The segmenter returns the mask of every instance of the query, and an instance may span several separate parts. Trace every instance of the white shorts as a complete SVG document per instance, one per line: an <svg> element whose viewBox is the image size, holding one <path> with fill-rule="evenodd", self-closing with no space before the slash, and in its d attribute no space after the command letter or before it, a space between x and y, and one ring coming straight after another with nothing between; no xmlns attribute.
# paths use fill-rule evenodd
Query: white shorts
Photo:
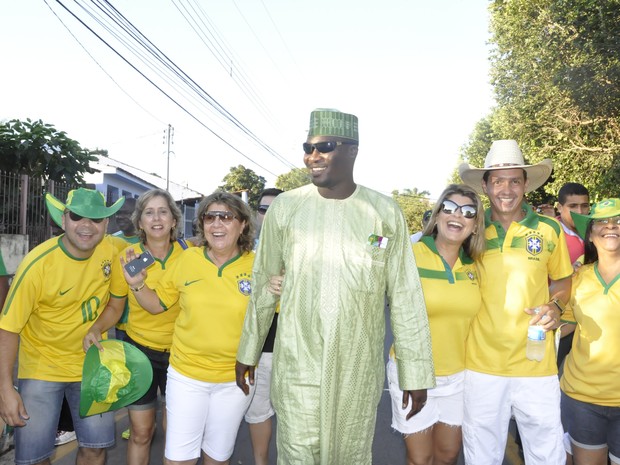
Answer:
<svg viewBox="0 0 620 465"><path fill-rule="evenodd" d="M492 375L465 370L464 395L463 444L466 465L501 465L504 457L510 418L514 416L522 439L525 462L529 465L565 465L566 457L563 441L563 430L560 419L560 394L558 375L539 377L508 377Z"/></svg>
<svg viewBox="0 0 620 465"><path fill-rule="evenodd" d="M387 366L387 375L392 407L392 428L403 434L414 434L429 428L438 422L453 426L461 426L463 418L463 386L464 372L460 372L450 376L436 377L436 387L427 391L427 399L426 404L418 414L407 420L406 416L410 410L410 404L406 409L402 409L402 398L403 392L399 387L397 365L390 356Z"/></svg>
<svg viewBox="0 0 620 465"><path fill-rule="evenodd" d="M273 354L270 352L264 352L261 356L255 372L255 389L254 396L245 415L245 421L252 424L264 422L275 414L270 398L272 365Z"/></svg>
<svg viewBox="0 0 620 465"><path fill-rule="evenodd" d="M166 393L166 403L167 423L165 449L165 458L174 461L185 461L201 457L201 450L214 460L225 461L232 455L238 430L244 414L252 398L255 388L251 387L250 395L246 396L237 386L235 382L219 383L210 383L192 379L181 374L169 366Z"/></svg>

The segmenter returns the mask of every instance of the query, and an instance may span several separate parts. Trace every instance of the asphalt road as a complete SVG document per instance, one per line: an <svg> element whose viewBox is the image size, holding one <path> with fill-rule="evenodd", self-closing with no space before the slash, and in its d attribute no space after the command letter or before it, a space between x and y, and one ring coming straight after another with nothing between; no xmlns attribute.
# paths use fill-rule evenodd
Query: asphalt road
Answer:
<svg viewBox="0 0 620 465"><path fill-rule="evenodd" d="M400 434L391 429L391 409L389 392L385 385L378 409L377 420L372 452L374 465L405 465L405 448ZM128 418L126 409L120 409L116 415L116 445L108 451L107 465L125 464L127 441L121 438L121 432L128 428ZM230 462L233 465L253 464L251 445L247 424L243 421L237 439L236 447ZM52 461L53 465L74 465L78 443L74 442L57 447ZM159 412L158 415L159 424L153 441L150 465L163 465L163 458L164 436ZM519 457L517 449L510 435L503 465L523 465L523 461ZM0 456L0 465L13 465L14 452L10 451ZM270 449L270 463L275 464L276 460L275 437L272 437ZM386 340L385 345L386 359L392 340L388 319ZM463 465L465 461L461 458L458 465ZM277 430L277 418L274 430L274 436Z"/></svg>
<svg viewBox="0 0 620 465"><path fill-rule="evenodd" d="M405 451L403 442L399 434L393 431L390 426L391 418L389 392L384 391L379 407L373 449L373 465L405 465ZM117 441L115 446L109 450L107 463L111 465L124 464L126 455L127 441L120 437L121 432L128 427L128 420L126 409L122 409L116 414L117 424L116 422ZM230 463L234 465L253 464L250 440L247 425L243 422L238 435L236 447ZM56 465L73 465L75 461L77 443L75 442L57 447L52 462ZM152 448L151 465L163 465L163 449L164 435L160 424L156 432ZM503 465L523 465L523 461L519 457L516 447L510 436ZM0 457L0 465L13 465L14 451L10 451ZM270 455L271 463L276 464L275 438L272 438ZM459 465L464 463L461 457Z"/></svg>

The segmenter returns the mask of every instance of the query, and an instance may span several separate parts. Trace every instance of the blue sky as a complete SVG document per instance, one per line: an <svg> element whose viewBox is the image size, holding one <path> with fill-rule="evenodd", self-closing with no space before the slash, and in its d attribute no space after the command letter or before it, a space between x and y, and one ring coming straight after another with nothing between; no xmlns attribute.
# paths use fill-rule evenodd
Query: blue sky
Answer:
<svg viewBox="0 0 620 465"><path fill-rule="evenodd" d="M0 78L0 119L23 118L43 119L87 147L107 149L111 157L166 177L166 159L163 133L169 123L174 127L170 178L206 193L216 188L232 166L243 164L274 184L276 176L302 164L301 144L304 140L312 108L336 108L359 116L361 146L355 169L355 181L388 194L394 189L417 188L438 196L457 163L459 147L465 143L478 120L486 115L493 103L488 74L488 0L386 0L378 3L367 0L208 0L112 0L112 4L175 63L257 137L283 157L284 161L268 153L187 93L177 81L149 75L202 123L198 123L166 98L52 0L23 0L4 3L0 24L4 66ZM203 30L208 25L226 45L226 70L206 46L207 39L198 35L180 13L186 7ZM252 163L203 127L207 126L257 164ZM97 30L118 50L130 57L124 49L98 26ZM81 11L75 1L61 0L70 10ZM245 93L238 85L239 80L245 83Z"/></svg>

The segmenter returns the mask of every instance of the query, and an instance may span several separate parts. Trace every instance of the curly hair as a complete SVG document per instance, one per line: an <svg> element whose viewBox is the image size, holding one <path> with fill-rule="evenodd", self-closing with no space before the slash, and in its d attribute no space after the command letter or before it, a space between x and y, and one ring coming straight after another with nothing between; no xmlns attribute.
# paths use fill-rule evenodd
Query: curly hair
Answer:
<svg viewBox="0 0 620 465"><path fill-rule="evenodd" d="M204 245L209 249L209 245L206 240L203 217L208 210L209 206L215 203L219 203L225 205L236 217L241 222L246 222L243 230L238 239L237 244L241 252L249 252L253 250L254 246L254 233L255 229L250 208L239 196L225 192L217 191L202 199L198 207L197 214L197 223L200 240L200 245Z"/></svg>

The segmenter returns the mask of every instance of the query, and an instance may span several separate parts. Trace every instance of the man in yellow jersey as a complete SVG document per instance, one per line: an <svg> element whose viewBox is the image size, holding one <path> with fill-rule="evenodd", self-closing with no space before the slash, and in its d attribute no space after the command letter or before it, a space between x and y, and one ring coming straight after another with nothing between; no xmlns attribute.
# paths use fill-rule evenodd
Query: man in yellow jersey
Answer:
<svg viewBox="0 0 620 465"><path fill-rule="evenodd" d="M120 295L118 281L113 280L111 274L112 265L117 259L117 249L111 238L105 235L108 218L122 206L123 198L107 208L103 194L94 190L80 188L69 192L66 205L48 193L45 200L54 221L62 226L66 234L48 240L33 249L19 266L0 316L0 417L10 425L15 426L15 461L17 465L36 464L49 464L54 447L58 418L64 394L74 415L74 424L79 446L76 463L102 465L105 461L105 448L114 445L114 418L112 413L79 418L80 387L84 357L82 341L91 325L114 295ZM12 373L19 345L18 392L13 388Z"/></svg>
<svg viewBox="0 0 620 465"><path fill-rule="evenodd" d="M237 356L237 384L248 394L244 374L249 371L250 384L276 309L277 298L268 292L269 278L285 273L280 300L281 307L273 355L272 400L278 419L277 446L279 464L370 464L377 408L385 378L384 352L385 322L384 304L386 295L389 303L403 403L412 415L420 411L426 400L426 389L435 385L428 321L420 281L412 251L405 219L398 205L392 199L353 182L353 170L359 143L357 117L334 110L319 109L312 112L307 141L303 144L305 164L309 170L313 184L280 194L269 207L263 225L253 272L253 288Z"/></svg>
<svg viewBox="0 0 620 465"><path fill-rule="evenodd" d="M503 459L510 417L514 415L522 437L525 460L528 465L564 465L565 457L559 405L560 395L552 330L559 327L561 313L570 296L572 268L562 228L556 220L536 213L525 201L524 194L540 187L552 172L552 161L547 159L535 165L526 165L521 151L515 140L500 140L493 143L487 155L484 168L475 168L465 163L458 168L463 182L489 197L490 206L485 215L487 249L479 266L482 306L471 326L466 349L465 402L463 433L465 460L468 465L500 465ZM528 327L538 324L546 331L545 354L541 362L529 360L526 356Z"/></svg>

